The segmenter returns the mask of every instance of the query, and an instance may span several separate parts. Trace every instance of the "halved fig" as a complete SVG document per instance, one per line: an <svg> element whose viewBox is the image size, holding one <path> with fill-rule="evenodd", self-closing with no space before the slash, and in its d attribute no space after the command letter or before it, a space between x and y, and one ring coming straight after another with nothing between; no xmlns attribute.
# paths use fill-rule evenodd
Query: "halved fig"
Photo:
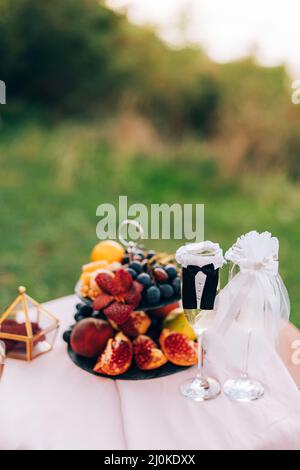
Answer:
<svg viewBox="0 0 300 470"><path fill-rule="evenodd" d="M160 338L160 343L162 350L169 361L176 365L181 366L191 366L197 364L197 343L192 340L188 339L184 334L167 329L163 329Z"/></svg>
<svg viewBox="0 0 300 470"><path fill-rule="evenodd" d="M167 358L164 354L158 347L156 343L149 337L144 335L139 335L133 342L133 348L135 361L139 369L144 370L151 370L156 369L162 366L168 362Z"/></svg>
<svg viewBox="0 0 300 470"><path fill-rule="evenodd" d="M132 311L129 315L128 320L120 326L120 328L124 334L130 338L134 338L138 336L138 335L142 335L146 333L151 324L151 321L149 317L145 312L141 311Z"/></svg>
<svg viewBox="0 0 300 470"><path fill-rule="evenodd" d="M115 338L109 340L105 349L101 356L100 356L96 365L94 369L95 372L103 374L110 376L115 376L124 374L130 367L131 365L133 354L133 349L131 341L121 332L116 334Z"/></svg>

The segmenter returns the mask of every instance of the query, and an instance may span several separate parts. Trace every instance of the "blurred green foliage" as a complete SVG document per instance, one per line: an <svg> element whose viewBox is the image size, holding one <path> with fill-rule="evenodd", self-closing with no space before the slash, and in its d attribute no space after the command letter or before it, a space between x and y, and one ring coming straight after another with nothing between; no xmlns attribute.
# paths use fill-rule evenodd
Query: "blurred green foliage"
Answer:
<svg viewBox="0 0 300 470"><path fill-rule="evenodd" d="M150 28L142 28L130 24L125 16L111 11L97 0L0 0L0 77L7 85L7 105L1 107L0 147L1 179L0 204L0 308L4 307L14 296L17 284L26 284L31 293L42 301L72 292L82 264L88 261L89 252L96 240L96 207L103 202L117 202L119 194L127 194L131 202L190 202L206 204L206 237L219 241L227 249L241 233L252 229L273 231L281 240L282 273L292 296L293 320L300 326L300 292L297 285L300 274L299 228L300 208L300 145L299 130L300 108L291 104L290 79L284 67L263 68L251 57L232 63L220 65L212 62L201 48L191 47L175 49L166 46ZM175 250L179 242L156 241L152 244L160 249Z"/></svg>
<svg viewBox="0 0 300 470"><path fill-rule="evenodd" d="M212 119L219 100L219 89L213 77L200 67L200 63L208 60L198 51L171 51L159 41L153 32L135 27L129 24L125 16L119 15L107 9L96 0L44 0L40 3L33 0L20 0L16 2L1 0L0 36L4 39L1 45L1 54L0 75L6 81L10 99L18 98L31 106L36 105L60 114L80 113L90 116L114 112L123 107L130 106L152 118L157 125L169 130L182 132L182 128L208 131L212 124Z"/></svg>
<svg viewBox="0 0 300 470"><path fill-rule="evenodd" d="M98 105L115 92L122 77L118 72L117 67L113 67L112 50L117 50L121 34L119 30L120 18L104 8L100 8L97 1L61 0L46 0L39 2L32 0L23 0L12 2L4 0L2 4L0 26L1 38L4 38L1 53L1 74L8 85L10 97L22 98L27 103L45 106L57 111L81 111L89 107L88 101L96 99Z"/></svg>
<svg viewBox="0 0 300 470"><path fill-rule="evenodd" d="M293 178L298 177L300 144L298 129L300 107L292 105L290 80L284 67L265 68L256 64L253 58L223 65L214 64L200 48L171 49L159 40L153 30L135 26L129 23L125 15L114 13L97 0L46 0L19 0L15 2L0 0L0 75L7 85L8 99L11 105L18 103L17 109L22 112L24 108L38 108L53 118L74 115L86 118L110 119L122 112L136 113L149 121L161 140L206 139L209 153L219 160L230 173L251 169L261 170L278 169L283 170Z"/></svg>

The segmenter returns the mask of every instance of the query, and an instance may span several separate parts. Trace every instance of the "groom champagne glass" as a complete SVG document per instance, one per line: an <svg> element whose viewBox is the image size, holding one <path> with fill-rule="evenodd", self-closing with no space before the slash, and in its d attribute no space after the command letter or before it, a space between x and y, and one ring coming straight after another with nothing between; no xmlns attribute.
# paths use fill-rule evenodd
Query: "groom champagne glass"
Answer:
<svg viewBox="0 0 300 470"><path fill-rule="evenodd" d="M224 262L223 254L219 245L211 242L202 242L202 243L187 245L180 248L177 252L176 259L182 266L182 297L184 313L188 321L193 328L197 337L198 345L198 371L196 377L189 380L181 385L181 392L184 396L196 401L205 401L216 397L220 394L221 388L217 380L210 377L206 377L203 372L204 358L203 345L203 341L205 333L209 328L213 321L214 311L214 305L219 279L219 268L223 266Z"/></svg>

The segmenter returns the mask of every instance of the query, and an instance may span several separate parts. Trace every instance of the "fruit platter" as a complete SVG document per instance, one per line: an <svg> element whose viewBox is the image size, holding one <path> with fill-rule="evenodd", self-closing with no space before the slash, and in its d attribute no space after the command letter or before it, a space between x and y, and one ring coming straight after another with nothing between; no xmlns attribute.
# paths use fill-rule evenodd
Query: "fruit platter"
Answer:
<svg viewBox="0 0 300 470"><path fill-rule="evenodd" d="M170 375L197 363L197 347L195 334L185 318L180 306L181 290L180 272L173 255L147 250L137 246L126 249L117 241L106 240L97 244L91 254L91 261L83 266L81 276L74 290L80 299L80 303L76 306L75 323L63 336L68 345L68 355L77 366L90 373L115 379L134 380L142 380Z"/></svg>
<svg viewBox="0 0 300 470"><path fill-rule="evenodd" d="M168 255L164 253L157 253L153 250L146 252L142 249L138 249L130 255L125 251L114 257L105 253L102 255L111 258L108 260L96 260L83 266L81 278L75 288L75 291L85 304L93 306L94 310L100 310L106 307L105 303L110 301L109 297L104 297L103 292L113 296L120 289L124 295L125 292L125 303L132 305L136 308L143 310L150 310L154 308L158 308L168 304L172 304L180 300L181 282L173 255ZM101 273L106 272L108 274L117 272L121 273L121 269L125 272L115 281L120 285L113 288L105 283L104 275L101 277ZM116 247L116 242L110 241L100 243L99 245L105 244L105 246L110 245ZM92 254L92 259L97 258L96 254ZM131 292L125 290L130 285ZM122 281L124 285L121 286Z"/></svg>

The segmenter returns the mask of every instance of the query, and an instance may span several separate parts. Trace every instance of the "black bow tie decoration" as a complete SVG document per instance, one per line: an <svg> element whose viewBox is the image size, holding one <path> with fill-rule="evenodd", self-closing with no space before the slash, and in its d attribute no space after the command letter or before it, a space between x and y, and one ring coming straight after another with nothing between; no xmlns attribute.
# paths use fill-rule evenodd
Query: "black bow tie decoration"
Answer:
<svg viewBox="0 0 300 470"><path fill-rule="evenodd" d="M203 310L213 310L216 296L219 278L219 269L215 269L213 263L202 267L190 265L182 269L182 300L184 309L195 309L199 308ZM204 274L203 278L198 284L196 276L200 271ZM201 297L199 306L198 296Z"/></svg>

